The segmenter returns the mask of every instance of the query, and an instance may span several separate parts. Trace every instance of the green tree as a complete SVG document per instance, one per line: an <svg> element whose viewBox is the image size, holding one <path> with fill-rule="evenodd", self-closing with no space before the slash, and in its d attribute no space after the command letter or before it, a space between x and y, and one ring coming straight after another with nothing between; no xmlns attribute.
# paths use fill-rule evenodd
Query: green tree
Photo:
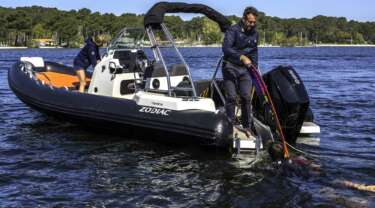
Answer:
<svg viewBox="0 0 375 208"><path fill-rule="evenodd" d="M59 43L65 43L73 46L81 44L83 39L89 35L104 34L108 38L112 37L124 27L143 27L143 15L139 15L130 13L125 13L120 16L109 13L102 14L98 12L92 13L89 9L85 9L66 11L61 11L55 8L46 8L38 6L26 7L8 8L0 7L0 42L12 45L27 45L33 37L53 38ZM375 44L375 22L367 22L349 21L343 17L329 17L320 15L310 19L305 18L295 19L297 18L284 19L267 16L264 12L259 12L257 27L260 37L261 43L267 43L287 45L302 45L310 43L352 43L357 44L366 43ZM221 41L223 35L215 23L209 22L207 18L199 16L186 21L182 20L179 16L165 16L165 22L174 37L179 40L185 41L211 43L217 43ZM232 23L236 23L242 18L233 15L227 17Z"/></svg>
<svg viewBox="0 0 375 208"><path fill-rule="evenodd" d="M47 33L42 24L39 23L35 25L32 29L33 38L46 38L46 35Z"/></svg>
<svg viewBox="0 0 375 208"><path fill-rule="evenodd" d="M201 17L195 17L186 23L185 27L188 32L187 33L189 38L192 42L197 41L201 41L202 35L203 22L203 18Z"/></svg>
<svg viewBox="0 0 375 208"><path fill-rule="evenodd" d="M205 17L203 19L202 35L203 33L204 41L207 45L208 44L218 43L222 41L223 36L217 23Z"/></svg>
<svg viewBox="0 0 375 208"><path fill-rule="evenodd" d="M27 16L25 12L17 10L15 10L9 14L6 18L6 20L8 23L8 27L11 31L15 32L14 45L17 46L22 45L26 46L28 40L26 35L29 31L30 33L31 20L29 16Z"/></svg>
<svg viewBox="0 0 375 208"><path fill-rule="evenodd" d="M174 38L178 39L182 39L184 36L184 23L182 19L178 16L166 16L164 19L164 21L166 25L169 29L172 34L173 34Z"/></svg>
<svg viewBox="0 0 375 208"><path fill-rule="evenodd" d="M83 37L87 37L88 35L88 27L87 22L89 17L91 13L91 10L84 8L79 10L78 10L76 15L80 25L81 25L81 30L80 32Z"/></svg>
<svg viewBox="0 0 375 208"><path fill-rule="evenodd" d="M5 18L3 17L5 16L0 16L0 45L2 45L6 43L7 39L7 22Z"/></svg>
<svg viewBox="0 0 375 208"><path fill-rule="evenodd" d="M358 32L355 32L353 36L353 43L356 44L365 44L366 42L362 34Z"/></svg>
<svg viewBox="0 0 375 208"><path fill-rule="evenodd" d="M66 46L69 47L74 40L77 39L78 31L79 27L78 20L73 17L69 16L65 16L65 17L60 19L58 23L56 23L57 31L59 36L60 44L63 42L65 42Z"/></svg>

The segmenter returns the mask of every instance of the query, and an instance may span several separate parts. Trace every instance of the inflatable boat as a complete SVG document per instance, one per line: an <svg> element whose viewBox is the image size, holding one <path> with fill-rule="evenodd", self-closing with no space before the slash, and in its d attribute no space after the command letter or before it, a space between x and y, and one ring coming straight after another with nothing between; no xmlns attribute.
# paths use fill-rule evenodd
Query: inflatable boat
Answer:
<svg viewBox="0 0 375 208"><path fill-rule="evenodd" d="M253 148L256 142L234 127L229 123L225 111L225 93L223 89L222 78L216 78L222 62L220 58L212 78L207 80L193 80L191 75L190 68L174 43L173 38L167 27L163 23L164 14L171 12L203 13L208 17L218 23L223 33L229 26L229 21L221 14L209 7L198 4L172 3L158 3L145 15L143 31L125 28L113 39L102 59L96 66L93 72L87 74L87 88L85 92L81 93L77 91L78 81L74 71L71 67L57 63L46 61L41 57L21 57L19 61L13 65L8 74L8 80L10 87L20 100L36 110L81 124L88 125L98 128L108 129L112 133L132 129L139 132L148 132L155 137L176 143L186 143L227 149L239 146ZM282 112L281 119L284 130L287 134L290 143L295 143L304 125L309 107L309 99L303 83L292 67L279 67L264 75L270 90L275 99L278 111ZM256 133L263 140L275 139L274 128L267 112L254 97L254 109ZM173 50L176 55L172 61L168 61L163 55L164 49ZM306 130L302 133L319 133L319 126L309 121L314 128ZM146 42L142 38L143 33L149 38ZM242 112L238 111L238 119ZM240 143L234 141L240 139ZM148 45L148 49L143 45Z"/></svg>

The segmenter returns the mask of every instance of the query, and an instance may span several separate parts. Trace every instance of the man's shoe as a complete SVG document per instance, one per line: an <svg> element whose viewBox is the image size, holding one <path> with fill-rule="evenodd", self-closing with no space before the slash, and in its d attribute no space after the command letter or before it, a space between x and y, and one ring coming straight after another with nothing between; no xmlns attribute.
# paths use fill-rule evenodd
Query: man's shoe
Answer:
<svg viewBox="0 0 375 208"><path fill-rule="evenodd" d="M255 137L255 135L253 131L252 132L251 128L244 128L240 125L234 125L234 129L235 128L240 131L244 133L248 138L252 136L253 137Z"/></svg>

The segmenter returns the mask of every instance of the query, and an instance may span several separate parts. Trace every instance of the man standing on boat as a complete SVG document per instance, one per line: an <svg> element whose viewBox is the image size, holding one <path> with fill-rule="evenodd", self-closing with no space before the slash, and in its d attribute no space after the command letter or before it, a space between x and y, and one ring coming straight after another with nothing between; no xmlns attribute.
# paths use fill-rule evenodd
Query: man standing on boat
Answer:
<svg viewBox="0 0 375 208"><path fill-rule="evenodd" d="M224 59L222 71L224 80L224 85L226 93L226 111L229 119L233 124L235 126L239 127L236 120L235 111L237 92L237 88L241 99L242 125L248 135L252 133L253 122L251 101L252 79L247 67L251 65L258 66L258 34L256 30L256 19L258 15L257 9L253 7L247 7L244 11L243 16L240 22L230 27L226 32L222 48L224 55Z"/></svg>
<svg viewBox="0 0 375 208"><path fill-rule="evenodd" d="M101 36L95 36L95 38L94 39L90 37L85 41L86 44L81 50L75 58L74 61L73 66L74 64L74 70L76 71L80 84L79 88L79 92L84 92L86 84L86 70L91 64L94 69L96 65L96 64L100 62L101 59L99 51L99 47L104 44L103 43L103 37Z"/></svg>

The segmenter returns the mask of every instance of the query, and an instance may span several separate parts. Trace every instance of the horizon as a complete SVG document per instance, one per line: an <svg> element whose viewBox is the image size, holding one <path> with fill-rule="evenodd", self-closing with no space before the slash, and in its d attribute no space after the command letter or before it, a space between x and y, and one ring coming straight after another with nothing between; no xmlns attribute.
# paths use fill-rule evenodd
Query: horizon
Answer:
<svg viewBox="0 0 375 208"><path fill-rule="evenodd" d="M356 4L352 5L344 4L340 1L336 0L332 0L328 2L324 2L323 0L317 0L314 2L304 2L293 0L288 0L281 2L277 2L273 0L274 5L270 5L270 1L266 2L259 0L248 1L250 3L239 2L239 0L231 0L236 2L228 5L228 2L214 2L213 0L195 1L185 0L187 1L172 1L175 2L198 3L207 5L227 16L233 15L238 16L242 16L242 9L249 5L255 6L259 11L263 12L268 16L276 17L285 19L294 18L298 19L302 18L306 18L310 19L320 15L334 17L345 17L348 21L352 20L360 22L375 22L375 14L371 10L375 5L375 1L365 0L361 1L361 4ZM38 6L58 9L67 11L72 10L77 10L85 8L89 9L93 12L98 12L102 14L107 13L112 13L118 16L125 13L133 13L138 15L145 14L151 6L160 1L148 0L144 2L134 2L128 7L124 9L113 7L111 2L115 2L117 0L109 0L105 3L97 1L91 2L92 4L88 5L84 5L81 3L88 3L83 1L61 0L52 1L44 0L35 0L30 3L30 1L23 0L19 0L16 2L13 0L0 0L0 6L9 8L24 7ZM189 20L194 17L200 15L190 14L173 13L174 16L179 16L184 20ZM319 2L326 5L323 10ZM297 7L299 10L293 9ZM126 0L123 2L126 4Z"/></svg>

